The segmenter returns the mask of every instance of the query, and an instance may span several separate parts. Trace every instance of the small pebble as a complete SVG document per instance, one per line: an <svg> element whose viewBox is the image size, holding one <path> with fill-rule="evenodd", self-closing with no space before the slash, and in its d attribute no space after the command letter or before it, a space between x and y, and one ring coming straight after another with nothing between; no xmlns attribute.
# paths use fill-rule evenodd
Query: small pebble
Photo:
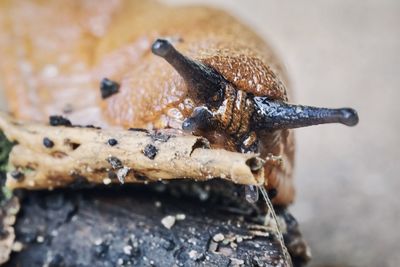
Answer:
<svg viewBox="0 0 400 267"><path fill-rule="evenodd" d="M224 236L222 233L219 233L213 236L213 240L216 242L220 242L224 240L225 237Z"/></svg>
<svg viewBox="0 0 400 267"><path fill-rule="evenodd" d="M47 148L52 148L54 146L54 142L48 138L46 137L44 138L43 139L43 145Z"/></svg>
<svg viewBox="0 0 400 267"><path fill-rule="evenodd" d="M166 227L167 229L171 229L175 223L176 220L175 216L171 216L169 215L165 217L161 220L161 222L165 228Z"/></svg>
<svg viewBox="0 0 400 267"><path fill-rule="evenodd" d="M194 250L191 250L189 253L189 257L192 259L196 259L198 255L198 252Z"/></svg>
<svg viewBox="0 0 400 267"><path fill-rule="evenodd" d="M133 247L132 249L132 246L128 245L126 246L125 247L124 245L123 250L126 255L131 255Z"/></svg>
<svg viewBox="0 0 400 267"><path fill-rule="evenodd" d="M51 233L51 236L55 237L58 236L58 231L57 230L53 230Z"/></svg>
<svg viewBox="0 0 400 267"><path fill-rule="evenodd" d="M102 239L98 238L100 239L96 239L93 243L95 244L93 245L100 246L98 245L102 244L103 240L102 242Z"/></svg>
<svg viewBox="0 0 400 267"><path fill-rule="evenodd" d="M37 236L36 240L39 244L40 243L44 242L44 237L39 235L40 236Z"/></svg>
<svg viewBox="0 0 400 267"><path fill-rule="evenodd" d="M186 215L184 214L177 214L176 216L176 220L185 220L186 219Z"/></svg>
<svg viewBox="0 0 400 267"><path fill-rule="evenodd" d="M104 178L103 180L103 184L108 185L113 181L109 178Z"/></svg>

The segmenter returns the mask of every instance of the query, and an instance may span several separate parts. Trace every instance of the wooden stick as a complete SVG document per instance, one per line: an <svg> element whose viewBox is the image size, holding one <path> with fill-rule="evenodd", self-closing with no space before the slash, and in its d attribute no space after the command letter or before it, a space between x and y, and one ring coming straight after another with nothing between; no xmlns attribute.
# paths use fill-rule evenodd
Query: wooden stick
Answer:
<svg viewBox="0 0 400 267"><path fill-rule="evenodd" d="M199 180L206 180L219 177L240 184L257 185L264 183L263 165L264 161L255 154L245 154L218 149L211 149L206 138L189 135L177 130L145 131L141 130L101 129L82 127L51 126L38 123L21 123L4 114L0 113L0 127L9 140L17 143L13 148L9 157L9 163L12 170L7 173L6 186L10 188L49 189L66 186L82 180L92 183L101 183L108 184L112 182L131 183L139 183L162 180L185 178Z"/></svg>

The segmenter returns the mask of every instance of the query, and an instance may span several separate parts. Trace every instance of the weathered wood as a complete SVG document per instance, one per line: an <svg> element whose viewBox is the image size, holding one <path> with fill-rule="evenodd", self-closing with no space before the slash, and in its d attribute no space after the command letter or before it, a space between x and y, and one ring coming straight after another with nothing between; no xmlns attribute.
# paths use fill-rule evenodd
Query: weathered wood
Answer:
<svg viewBox="0 0 400 267"><path fill-rule="evenodd" d="M254 207L250 205L234 206L215 196L210 196L206 202L183 196L177 188L172 195L170 190L158 194L144 186L124 187L105 190L100 188L80 190L67 190L26 192L20 215L16 224L16 239L25 245L21 252L12 254L12 259L7 266L176 266L282 266L284 261L280 245L271 227L264 226Z"/></svg>
<svg viewBox="0 0 400 267"><path fill-rule="evenodd" d="M51 189L68 185L79 180L84 180L91 183L141 183L153 181L183 178L199 180L208 180L214 178L223 178L239 184L264 184L264 161L252 153L245 154L218 149L211 149L206 139L176 131L163 130L150 132L122 130L118 129L100 129L81 127L68 127L60 126L54 127L44 124L27 122L21 123L0 112L0 127L9 140L17 143L11 150L9 161L10 166L14 168L7 175L6 187L10 188Z"/></svg>

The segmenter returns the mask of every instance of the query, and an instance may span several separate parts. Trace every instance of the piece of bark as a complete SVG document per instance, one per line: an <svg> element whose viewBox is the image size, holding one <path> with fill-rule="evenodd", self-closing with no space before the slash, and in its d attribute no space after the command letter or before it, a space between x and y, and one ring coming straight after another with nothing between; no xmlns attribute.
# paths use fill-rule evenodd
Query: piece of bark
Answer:
<svg viewBox="0 0 400 267"><path fill-rule="evenodd" d="M17 197L13 197L8 200L2 199L0 196L0 265L8 261L12 250L18 250L21 243L15 242L15 237L14 224L16 221L16 217L18 212L20 208L19 201Z"/></svg>
<svg viewBox="0 0 400 267"><path fill-rule="evenodd" d="M200 201L193 198L182 197L173 197L168 193L156 193L145 186L125 186L120 188L108 187L106 191L99 188L75 191L69 190L26 192L20 216L16 224L17 240L25 245L20 253L13 253L10 261L7 266L158 266L285 266L284 259L280 245L273 228L266 226L244 207L233 208L220 201Z"/></svg>
<svg viewBox="0 0 400 267"><path fill-rule="evenodd" d="M82 180L92 183L103 183L108 184L112 182L135 183L173 179L186 178L203 181L218 177L229 180L235 183L252 185L264 183L263 165L264 161L255 154L245 154L218 149L211 149L207 140L203 138L185 134L179 131L164 130L149 132L138 130L132 130L110 129L104 130L96 128L59 126L55 127L37 123L22 123L14 120L5 114L0 114L0 127L8 139L16 143L9 156L9 163L14 169L7 174L6 186L10 188L49 189L66 186Z"/></svg>

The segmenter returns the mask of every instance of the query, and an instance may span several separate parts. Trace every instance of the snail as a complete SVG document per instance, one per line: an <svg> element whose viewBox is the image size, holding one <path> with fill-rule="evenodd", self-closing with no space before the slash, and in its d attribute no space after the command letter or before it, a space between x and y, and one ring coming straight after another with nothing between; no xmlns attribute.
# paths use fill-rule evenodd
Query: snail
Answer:
<svg viewBox="0 0 400 267"><path fill-rule="evenodd" d="M50 115L64 115L76 124L131 128L181 128L196 135L204 135L213 146L241 152L259 152L266 161L265 169L267 189L277 191L272 203L285 206L294 201L294 191L292 178L294 155L294 141L292 128L324 123L340 123L351 126L358 122L357 113L351 109L324 109L288 104L291 99L290 84L283 66L268 43L250 28L222 10L200 6L170 6L154 1L124 1L120 0L100 5L73 5L69 3L50 2L45 5L33 2L29 6L30 12L10 2L3 3L2 14L1 54L0 71L10 110L18 118L32 120L47 121ZM51 10L61 8L66 11L59 16L53 16ZM101 82L102 88L101 95L98 88ZM8 27L21 24L25 27ZM90 21L98 21L95 27ZM33 40L28 45L26 40Z"/></svg>
<svg viewBox="0 0 400 267"><path fill-rule="evenodd" d="M349 126L357 125L358 117L356 111L350 108L332 109L291 104L292 98L290 83L282 63L269 44L249 27L222 10L201 6L170 6L156 1L128 0L114 0L99 4L88 1L48 1L45 6L38 1L32 1L23 8L14 1L0 2L0 77L3 83L10 111L17 119L45 121L52 115L64 115L75 124L100 126L107 129L120 128L168 128L181 129L194 135L202 136L209 140L212 147L245 153L256 152L264 159L265 187L273 196L273 204L284 207L293 202L295 195L293 183L294 145L293 128L329 123L339 123ZM257 197L257 188L246 185L246 196L254 202Z"/></svg>

